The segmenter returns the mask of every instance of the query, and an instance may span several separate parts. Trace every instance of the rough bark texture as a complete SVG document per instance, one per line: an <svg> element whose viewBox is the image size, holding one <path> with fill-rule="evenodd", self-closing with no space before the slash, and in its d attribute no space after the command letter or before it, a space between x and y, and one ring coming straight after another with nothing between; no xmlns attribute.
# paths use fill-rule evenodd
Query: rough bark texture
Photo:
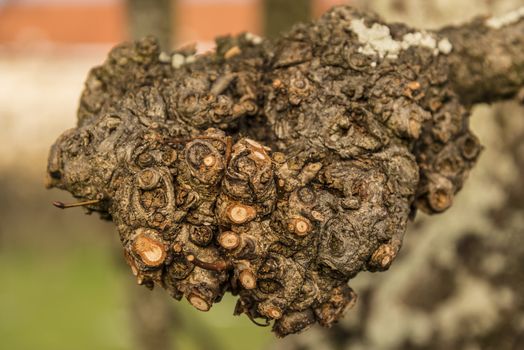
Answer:
<svg viewBox="0 0 524 350"><path fill-rule="evenodd" d="M103 65L90 71L80 105L77 128L64 133L52 148L48 164L49 186L69 190L76 198L101 200L87 208L115 221L129 265L141 284L162 286L176 299L184 297L196 308L205 312L227 292L240 296L235 313L245 313L252 319L274 320L273 329L279 337L300 331L315 323L330 327L356 302L356 296L346 283L361 271L387 270L399 251L409 218L419 209L434 214L449 208L482 149L467 125L471 103L490 96L490 100L516 95L524 83L522 47L524 21L519 19L495 30L479 19L473 24L431 33L417 31L400 24L386 25L378 17L339 6L313 23L298 26L278 41L260 43L250 35L219 39L216 53L196 57L184 52L174 53L172 66L153 39L117 46ZM516 73L506 72L469 42L490 37L490 48L496 47L498 56L507 57ZM467 71L482 89L475 90L462 79ZM478 59L484 59L482 72L476 69ZM180 66L180 55L190 63Z"/></svg>
<svg viewBox="0 0 524 350"><path fill-rule="evenodd" d="M523 107L506 105L497 107L495 116L487 107L477 108L473 126L485 144L486 148L473 175L451 210L442 217L420 217L408 230L408 239L393 267L385 274L360 274L352 286L359 292L359 301L354 311L332 329L313 329L298 337L291 337L274 345L273 349L316 350L346 349L350 350L365 349L389 350L398 349L480 349L515 350L524 348L524 264L523 239L524 235L522 175L524 171L524 128Z"/></svg>
<svg viewBox="0 0 524 350"><path fill-rule="evenodd" d="M493 107L478 106L473 110L471 126L486 148L453 206L445 215L432 217L418 215L414 224L409 225L406 241L394 265L386 274L360 274L351 284L359 296L359 301L354 309L336 326L330 329L312 329L301 335L276 342L272 349L300 350L367 349L385 350L424 349L487 349L516 350L524 347L523 270L522 242L524 235L522 182L524 174L523 162L524 156L524 108L507 103ZM524 4L522 0L511 0L494 2L481 0L426 2L411 0L395 1L374 1L371 7L392 20L434 27L440 26L444 23L459 22L478 13L503 12Z"/></svg>

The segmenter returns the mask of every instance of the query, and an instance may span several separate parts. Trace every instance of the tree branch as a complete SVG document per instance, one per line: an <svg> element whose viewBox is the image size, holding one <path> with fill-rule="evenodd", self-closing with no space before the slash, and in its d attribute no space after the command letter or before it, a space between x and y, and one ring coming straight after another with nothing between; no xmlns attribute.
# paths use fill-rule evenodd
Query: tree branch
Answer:
<svg viewBox="0 0 524 350"><path fill-rule="evenodd" d="M48 186L61 188L84 200L100 200L87 208L110 215L117 226L129 265L141 284L164 287L176 300L184 297L199 310L207 311L227 290L240 297L234 313L275 321L273 328L279 337L300 331L315 323L331 327L357 299L346 283L362 270L378 271L388 269L399 251L408 221L418 209L435 214L449 208L482 150L468 126L471 102L496 100L514 95L522 81L522 74L502 67L521 67L522 38L515 36L522 27L520 20L496 30L481 25L476 33L472 24L435 33L419 31L400 24L388 25L375 16L338 6L313 23L300 25L275 42L263 41L249 34L218 39L216 52L194 57L190 52L175 52L170 62L160 52L156 41L149 39L115 47L104 64L90 71L78 113L78 127L63 134L51 149L48 167ZM503 64L474 47L471 35L486 48L492 39ZM483 64L473 60L484 56Z"/></svg>
<svg viewBox="0 0 524 350"><path fill-rule="evenodd" d="M455 89L466 103L493 102L498 100L514 98L524 86L524 6L517 10L500 17L487 19L479 18L466 25L458 27L452 27L441 30L439 34L448 37L454 48L449 57L449 61L451 68L451 76Z"/></svg>

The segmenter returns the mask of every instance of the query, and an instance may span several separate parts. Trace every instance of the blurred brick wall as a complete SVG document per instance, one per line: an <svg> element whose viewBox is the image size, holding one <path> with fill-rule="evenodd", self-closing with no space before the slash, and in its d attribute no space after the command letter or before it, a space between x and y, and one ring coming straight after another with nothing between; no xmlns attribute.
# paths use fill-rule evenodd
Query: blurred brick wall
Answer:
<svg viewBox="0 0 524 350"><path fill-rule="evenodd" d="M49 42L66 44L79 43L114 43L127 39L126 0L0 0L0 43L24 43ZM173 12L172 16L175 22L175 37L178 44L198 41L210 43L216 35L246 31L262 34L263 0L174 0ZM312 0L312 13L316 17L332 6L343 3L349 3L349 0Z"/></svg>
<svg viewBox="0 0 524 350"><path fill-rule="evenodd" d="M315 18L317 18L332 7L337 5L348 4L349 4L353 1L349 0L313 0L312 3L312 13Z"/></svg>
<svg viewBox="0 0 524 350"><path fill-rule="evenodd" d="M112 43L120 41L126 37L125 0L0 0L0 43L26 43L43 42L68 43Z"/></svg>
<svg viewBox="0 0 524 350"><path fill-rule="evenodd" d="M196 41L212 41L216 36L229 33L234 34L246 31L261 34L262 22L262 0L176 0L174 9L176 41L181 44Z"/></svg>

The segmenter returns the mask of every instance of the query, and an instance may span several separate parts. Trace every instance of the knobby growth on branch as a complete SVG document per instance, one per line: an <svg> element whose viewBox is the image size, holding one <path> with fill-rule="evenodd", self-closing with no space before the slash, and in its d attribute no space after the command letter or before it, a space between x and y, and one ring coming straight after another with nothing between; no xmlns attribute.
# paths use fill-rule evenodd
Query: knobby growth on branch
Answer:
<svg viewBox="0 0 524 350"><path fill-rule="evenodd" d="M52 147L48 165L48 186L67 190L84 202L87 211L95 211L116 223L127 261L140 284L163 287L176 299L186 298L194 307L205 312L227 292L239 296L235 314L245 314L255 322L274 320L273 329L278 336L296 333L315 323L330 327L357 299L347 282L361 271L381 271L389 268L400 248L408 221L419 209L427 213L440 213L450 207L482 149L467 125L472 104L516 97L524 86L524 8L502 18L478 19L461 27L450 27L434 32L418 31L401 24L385 24L378 16L338 6L313 23L299 25L276 41L265 41L251 34L218 38L216 52L195 56L193 50L185 48L170 54L162 53L152 38L116 46L103 65L90 70L80 104L77 127L63 133Z"/></svg>

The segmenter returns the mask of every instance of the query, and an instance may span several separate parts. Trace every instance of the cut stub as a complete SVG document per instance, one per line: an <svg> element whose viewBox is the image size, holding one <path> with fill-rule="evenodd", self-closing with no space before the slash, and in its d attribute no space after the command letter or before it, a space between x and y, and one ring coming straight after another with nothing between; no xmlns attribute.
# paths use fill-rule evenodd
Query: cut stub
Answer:
<svg viewBox="0 0 524 350"><path fill-rule="evenodd" d="M140 259L142 263L148 267L157 267L161 265L164 261L166 257L166 251L165 246L161 240L158 236L155 231L147 229L148 230L138 230L137 235L134 239L132 245L132 250Z"/></svg>
<svg viewBox="0 0 524 350"><path fill-rule="evenodd" d="M226 214L231 223L236 224L243 224L254 219L256 216L256 211L253 207L239 203L233 203L228 206L226 210Z"/></svg>
<svg viewBox="0 0 524 350"><path fill-rule="evenodd" d="M270 319L280 319L282 316L282 312L281 308L270 301L264 301L266 302L259 303L257 308L259 313L264 316Z"/></svg>
<svg viewBox="0 0 524 350"><path fill-rule="evenodd" d="M212 253L205 258L209 259L209 263L200 259L191 254L186 257L187 261L195 266L189 274L183 280L173 281L176 288L181 291L191 305L201 311L207 311L211 308L213 304L221 299L223 295L223 291L224 283L227 279L226 263L220 259L218 255L211 252L208 253ZM206 254L202 251L200 251L201 257Z"/></svg>
<svg viewBox="0 0 524 350"><path fill-rule="evenodd" d="M397 247L391 244L382 244L374 251L368 264L368 268L372 271L383 271L388 269L391 265L396 256L398 251Z"/></svg>
<svg viewBox="0 0 524 350"><path fill-rule="evenodd" d="M248 289L248 290L253 289L256 287L256 283L257 283L256 277L253 273L253 272L248 269L245 269L239 273L239 281L243 288Z"/></svg>
<svg viewBox="0 0 524 350"><path fill-rule="evenodd" d="M232 148L230 158L224 178L222 191L230 198L246 204L256 204L264 214L268 214L271 210L274 204L276 191L272 161L268 153L269 149L262 145L252 140L244 138L235 143Z"/></svg>
<svg viewBox="0 0 524 350"><path fill-rule="evenodd" d="M434 175L431 177L431 181L428 186L428 191L426 195L426 208L421 205L421 209L427 212L432 212L439 213L444 211L452 205L454 196L454 187L452 182L446 178L442 176L438 175Z"/></svg>
<svg viewBox="0 0 524 350"><path fill-rule="evenodd" d="M273 328L273 330L278 337L284 337L288 335L302 332L306 330L312 326L315 322L315 315L311 309L307 309L299 312L291 312L287 313L281 318L275 321Z"/></svg>
<svg viewBox="0 0 524 350"><path fill-rule="evenodd" d="M189 303L197 309L204 312L209 311L209 310L211 306L205 299L198 295L194 293L191 293L187 298Z"/></svg>
<svg viewBox="0 0 524 350"><path fill-rule="evenodd" d="M228 154L225 174L221 184L221 192L217 200L215 211L216 215L223 226L231 225L242 225L271 213L273 211L277 196L274 178L273 164L271 158L268 154L268 148L250 139L244 138L234 144Z"/></svg>
<svg viewBox="0 0 524 350"><path fill-rule="evenodd" d="M288 229L292 232L296 234L298 236L304 236L308 235L311 231L312 230L312 226L309 220L303 217L295 217L291 219L290 220L288 224Z"/></svg>
<svg viewBox="0 0 524 350"><path fill-rule="evenodd" d="M218 240L220 246L227 250L232 250L238 247L240 243L240 237L235 233L231 231L227 231L223 232L219 235Z"/></svg>
<svg viewBox="0 0 524 350"><path fill-rule="evenodd" d="M184 173L183 177L185 178L195 186L202 189L214 186L220 181L223 175L225 164L225 156L227 145L225 134L219 130L213 129L208 129L200 139L196 139L190 142L186 145L183 153L184 161L181 165L181 172Z"/></svg>
<svg viewBox="0 0 524 350"><path fill-rule="evenodd" d="M314 309L315 314L320 324L325 327L330 327L341 318L344 313L355 305L357 300L357 295L350 287L345 284L331 290L329 299Z"/></svg>

